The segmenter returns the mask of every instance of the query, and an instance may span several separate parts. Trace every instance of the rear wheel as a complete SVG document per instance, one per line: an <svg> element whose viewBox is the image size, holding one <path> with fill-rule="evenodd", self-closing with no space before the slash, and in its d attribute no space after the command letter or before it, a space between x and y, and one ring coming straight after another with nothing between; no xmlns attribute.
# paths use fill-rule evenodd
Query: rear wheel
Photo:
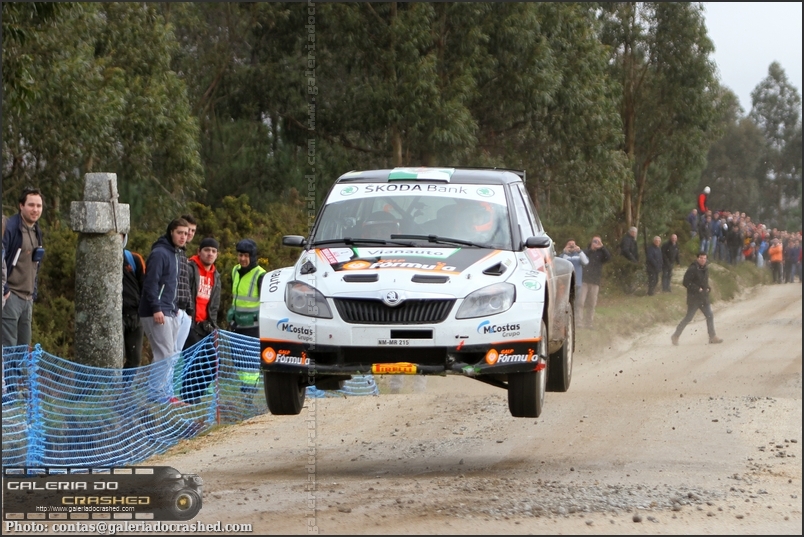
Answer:
<svg viewBox="0 0 804 537"><path fill-rule="evenodd" d="M546 367L536 371L508 374L508 400L509 410L513 417L539 417L543 408L547 376ZM539 343L538 356L540 361L545 358L547 346L547 326L542 319L541 328L541 339Z"/></svg>
<svg viewBox="0 0 804 537"><path fill-rule="evenodd" d="M567 324L566 338L561 348L556 352L550 355L548 363L547 386L547 391L556 392L566 392L569 388L571 382L574 348L575 333L574 306L570 302Z"/></svg>
<svg viewBox="0 0 804 537"><path fill-rule="evenodd" d="M269 373L264 373L264 388L267 405L270 412L275 415L298 415L301 411L305 398L306 392L306 388L302 381L301 375L295 374Z"/></svg>

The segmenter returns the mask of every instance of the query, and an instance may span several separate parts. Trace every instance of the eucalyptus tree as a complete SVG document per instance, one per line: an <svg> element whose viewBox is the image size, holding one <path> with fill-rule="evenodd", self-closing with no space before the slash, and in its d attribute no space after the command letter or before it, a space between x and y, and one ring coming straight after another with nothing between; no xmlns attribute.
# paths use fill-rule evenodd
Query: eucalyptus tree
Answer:
<svg viewBox="0 0 804 537"><path fill-rule="evenodd" d="M319 64L319 126L323 135L380 165L440 164L451 163L470 154L476 143L476 126L467 105L475 90L475 78L481 35L476 27L489 6L473 3L343 3L321 4L321 20L329 22L319 38L319 44L332 60Z"/></svg>
<svg viewBox="0 0 804 537"><path fill-rule="evenodd" d="M704 166L707 149L716 131L718 83L714 64L710 58L714 48L704 25L703 6L699 3L616 2L600 4L600 16L603 23L601 38L611 49L611 76L620 83L619 96L623 130L623 152L629 161L633 177L622 184L621 214L624 226L639 225L643 202L650 191L652 199L664 200L678 190L677 182L691 187ZM663 163L666 169L654 175L650 172L652 166Z"/></svg>
<svg viewBox="0 0 804 537"><path fill-rule="evenodd" d="M709 149L706 167L702 173L698 186L698 191L709 185L712 190L708 204L715 209L741 210L755 217L760 216L760 192L758 174L762 167L765 151L764 139L761 131L752 120L744 116L737 96L730 90L724 88L721 121L722 125L722 135L712 143Z"/></svg>
<svg viewBox="0 0 804 537"><path fill-rule="evenodd" d="M778 62L773 62L769 67L767 77L760 82L752 92L752 109L749 116L757 125L764 136L765 146L763 165L759 173L761 199L764 200L759 217L780 226L786 227L793 224L787 213L795 206L797 216L801 214L802 143L801 138L801 97L798 89L791 85L784 70Z"/></svg>
<svg viewBox="0 0 804 537"><path fill-rule="evenodd" d="M319 43L335 61L322 64L319 71L321 114L318 124L325 136L351 150L357 159L376 165L470 165L519 167L528 169L531 191L549 207L551 196L556 207L576 206L575 217L589 222L608 214L615 187L623 177L622 157L617 154L618 118L607 77L605 48L598 42L594 15L588 6L573 4L473 3L389 4L325 4L322 17L329 22ZM572 213L555 211L556 217Z"/></svg>
<svg viewBox="0 0 804 537"><path fill-rule="evenodd" d="M52 2L2 2L0 8L2 13L3 81L4 99L3 106L5 111L30 106L29 99L34 97L32 87L33 79L28 69L34 59L28 54L23 53L22 48L36 32L51 27L64 11L75 9L71 2L56 3Z"/></svg>
<svg viewBox="0 0 804 537"><path fill-rule="evenodd" d="M316 72L316 66L308 69L308 11L320 9L316 3L313 8L304 3L166 3L161 5L162 13L175 29L179 48L173 59L174 70L181 73L188 86L191 105L200 122L200 142L205 178L199 200L217 206L225 196L247 195L254 206L265 211L271 203L279 200L293 187L307 187L304 177L307 154L308 120L307 71ZM317 43L312 42L312 59L317 62ZM313 15L318 22L315 26L321 27L325 22Z"/></svg>
<svg viewBox="0 0 804 537"><path fill-rule="evenodd" d="M479 88L471 109L479 124L480 154L486 155L502 164L527 169L529 188L543 215L555 223L573 223L596 227L612 216L619 198L618 193L626 172L625 161L619 149L622 132L612 83L607 72L607 49L598 40L598 25L593 8L586 4L558 3L514 4L494 4L482 30L487 35L485 51L488 67L478 72Z"/></svg>
<svg viewBox="0 0 804 537"><path fill-rule="evenodd" d="M177 213L198 183L200 165L196 144L196 127L188 107L183 83L169 66L173 41L170 31L152 4L134 3L82 4L60 11L51 24L31 26L25 40L3 53L3 65L19 63L25 58L29 80L24 98L26 105L3 109L3 183L6 188L17 189L25 183L36 184L43 189L48 209L45 218L54 224L69 216L69 202L82 198L84 173L95 171L117 172L122 202L131 203L135 220L161 227L167 217ZM22 98L18 88L12 86L3 98L16 103Z"/></svg>

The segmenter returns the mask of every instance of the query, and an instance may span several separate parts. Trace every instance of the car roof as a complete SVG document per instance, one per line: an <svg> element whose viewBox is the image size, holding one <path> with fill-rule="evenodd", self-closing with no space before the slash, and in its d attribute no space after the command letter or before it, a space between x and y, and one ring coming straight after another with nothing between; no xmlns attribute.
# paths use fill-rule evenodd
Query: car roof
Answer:
<svg viewBox="0 0 804 537"><path fill-rule="evenodd" d="M359 183L381 183L403 181L439 182L439 179L434 179L428 172L445 173L450 179L440 181L451 184L506 184L525 181L525 171L500 168L475 168L413 167L401 167L399 168L356 171L348 172L339 177L336 183L354 182ZM393 172L402 172L412 175L407 178L391 177ZM416 173L424 176L419 178L415 177Z"/></svg>

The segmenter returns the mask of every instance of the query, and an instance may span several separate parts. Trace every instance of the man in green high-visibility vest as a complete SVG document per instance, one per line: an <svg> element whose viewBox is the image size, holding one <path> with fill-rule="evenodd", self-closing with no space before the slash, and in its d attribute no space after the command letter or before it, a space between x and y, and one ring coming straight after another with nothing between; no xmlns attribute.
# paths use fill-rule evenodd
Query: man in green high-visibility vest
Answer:
<svg viewBox="0 0 804 537"><path fill-rule="evenodd" d="M244 239L236 244L239 264L232 268L232 285L233 304L228 313L228 319L233 332L259 338L259 328L258 324L260 303L260 289L266 270L257 264L257 246L254 240Z"/></svg>

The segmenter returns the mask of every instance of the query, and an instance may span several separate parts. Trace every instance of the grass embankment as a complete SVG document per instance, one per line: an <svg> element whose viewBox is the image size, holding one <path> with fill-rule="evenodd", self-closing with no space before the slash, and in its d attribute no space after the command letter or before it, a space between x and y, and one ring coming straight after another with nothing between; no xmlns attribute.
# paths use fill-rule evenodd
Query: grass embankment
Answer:
<svg viewBox="0 0 804 537"><path fill-rule="evenodd" d="M601 291L595 314L595 331L579 328L576 335L576 347L581 353L594 348L606 349L616 341L628 338L660 324L676 324L681 320L686 312L686 291L682 285L683 276L689 265L676 267L672 276L671 293L661 292L661 281L654 296L647 296L645 287L639 288L632 294L626 294L607 288L605 294ZM746 290L757 285L770 283L772 280L769 268L759 268L751 262L744 262L736 265L709 263L709 274L711 291L710 300L714 308L718 302L733 300ZM581 312L576 312L577 320L579 324ZM702 319L703 315L699 313L697 319Z"/></svg>

